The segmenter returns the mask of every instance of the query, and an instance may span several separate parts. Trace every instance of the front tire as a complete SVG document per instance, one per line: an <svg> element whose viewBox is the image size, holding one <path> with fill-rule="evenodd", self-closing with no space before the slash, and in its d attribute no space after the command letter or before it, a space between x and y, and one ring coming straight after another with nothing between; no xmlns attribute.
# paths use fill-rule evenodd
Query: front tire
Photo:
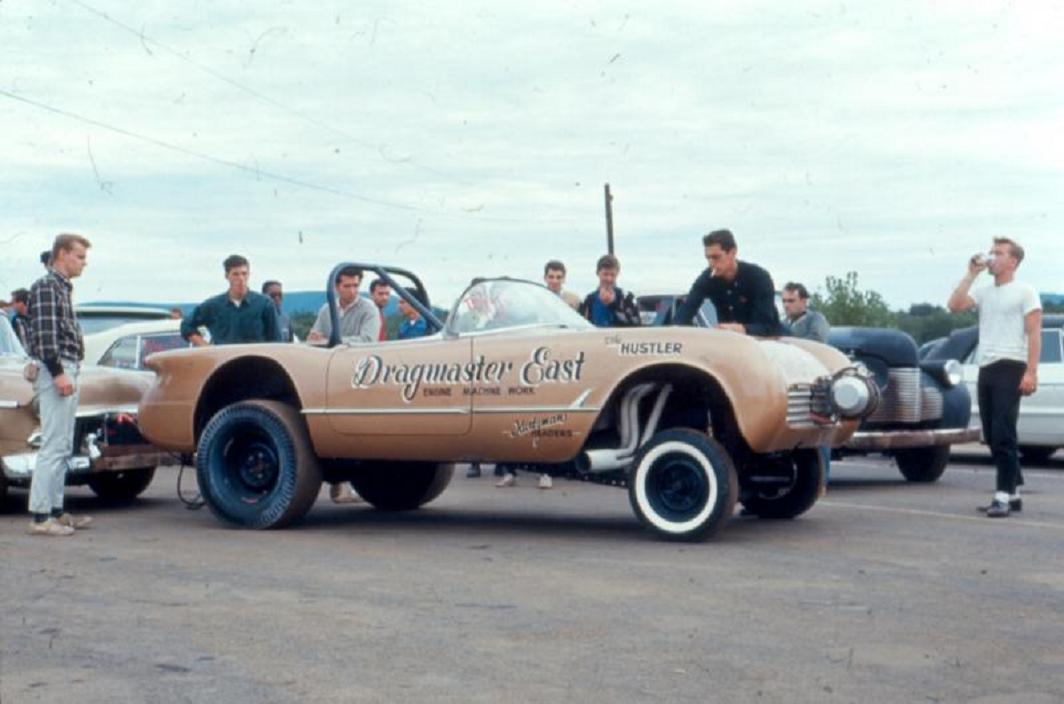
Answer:
<svg viewBox="0 0 1064 704"><path fill-rule="evenodd" d="M89 477L86 482L91 490L103 501L113 503L127 503L132 501L147 489L156 473L154 467L127 470L102 472Z"/></svg>
<svg viewBox="0 0 1064 704"><path fill-rule="evenodd" d="M365 464L350 476L350 481L356 492L368 503L381 511L405 511L417 509L438 497L450 483L454 472L454 465L425 462L378 462Z"/></svg>
<svg viewBox="0 0 1064 704"><path fill-rule="evenodd" d="M234 404L219 411L208 423L199 441L196 464L200 491L207 505L220 520L237 526L258 529L281 528L303 517L313 504L320 490L322 479L321 470L310 442L304 422L295 409L281 402L257 400Z"/></svg>
<svg viewBox="0 0 1064 704"><path fill-rule="evenodd" d="M902 475L910 482L929 483L937 481L943 474L948 464L950 457L950 447L946 445L899 449L895 453L895 460Z"/></svg>
<svg viewBox="0 0 1064 704"><path fill-rule="evenodd" d="M815 503L823 490L824 472L819 449L797 449L787 454L757 459L761 464L752 470L749 486L745 487L742 502L747 511L761 518L774 519L792 519L809 510ZM771 482L757 482L758 478L776 480Z"/></svg>
<svg viewBox="0 0 1064 704"><path fill-rule="evenodd" d="M701 432L684 429L673 429L657 433L640 450L628 480L629 499L635 513L643 523L660 537L669 540L695 541L707 539L732 515L738 494L737 474L731 459L724 447Z"/></svg>

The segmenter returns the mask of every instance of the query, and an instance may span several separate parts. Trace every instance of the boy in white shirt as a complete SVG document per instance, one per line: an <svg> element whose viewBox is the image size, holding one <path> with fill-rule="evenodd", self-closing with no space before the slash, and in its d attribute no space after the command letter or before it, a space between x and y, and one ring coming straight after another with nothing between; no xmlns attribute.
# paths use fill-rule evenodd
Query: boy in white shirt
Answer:
<svg viewBox="0 0 1064 704"><path fill-rule="evenodd" d="M948 302L949 311L956 312L977 308L979 317L978 378L978 401L984 439L990 446L997 471L996 492L989 506L979 507L990 517L1006 517L1012 511L1023 510L1017 487L1024 484L1018 457L1016 429L1021 396L1033 394L1037 387L1037 369L1041 345L1041 305L1039 295L1033 287L1015 280L1015 271L1024 258L1024 249L1010 238L995 238L988 260L977 254L969 260L967 274L953 292ZM994 284L969 292L976 277L984 269L994 276Z"/></svg>

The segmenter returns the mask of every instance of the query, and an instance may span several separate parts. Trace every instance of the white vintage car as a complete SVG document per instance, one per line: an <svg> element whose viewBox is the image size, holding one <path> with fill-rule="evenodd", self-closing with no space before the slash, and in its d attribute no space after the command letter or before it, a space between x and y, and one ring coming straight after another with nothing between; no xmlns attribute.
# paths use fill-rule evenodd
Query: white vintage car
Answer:
<svg viewBox="0 0 1064 704"><path fill-rule="evenodd" d="M183 339L180 333L181 320L163 319L124 323L84 336L86 363L116 368L140 370L145 370L144 361L147 356L156 352L189 347L189 343Z"/></svg>
<svg viewBox="0 0 1064 704"><path fill-rule="evenodd" d="M1038 388L1035 394L1022 400L1017 430L1022 459L1028 463L1045 463L1058 448L1064 447L1064 314L1045 314L1043 318L1042 344L1038 375ZM929 359L954 358L962 360L965 380L971 393L973 424L978 424L978 398L976 386L978 377L978 328L970 327L956 331L930 348L925 357Z"/></svg>

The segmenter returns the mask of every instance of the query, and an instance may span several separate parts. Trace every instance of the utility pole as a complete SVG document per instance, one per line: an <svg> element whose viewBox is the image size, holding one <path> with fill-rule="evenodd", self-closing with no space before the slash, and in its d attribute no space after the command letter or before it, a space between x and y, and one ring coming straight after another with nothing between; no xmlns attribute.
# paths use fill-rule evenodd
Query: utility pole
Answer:
<svg viewBox="0 0 1064 704"><path fill-rule="evenodd" d="M614 255L613 213L612 215L612 202L613 198L610 191L610 186L607 182L604 187L605 208L607 232L608 253Z"/></svg>

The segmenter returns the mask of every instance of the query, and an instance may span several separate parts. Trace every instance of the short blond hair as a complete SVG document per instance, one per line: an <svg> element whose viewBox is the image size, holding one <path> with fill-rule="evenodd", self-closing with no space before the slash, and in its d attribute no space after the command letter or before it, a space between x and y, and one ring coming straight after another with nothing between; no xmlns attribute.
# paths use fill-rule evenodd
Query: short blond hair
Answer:
<svg viewBox="0 0 1064 704"><path fill-rule="evenodd" d="M1004 237L998 237L993 239L993 245L1007 245L1009 248L1011 256L1016 259L1017 265L1023 261L1025 253L1023 247L1010 238Z"/></svg>
<svg viewBox="0 0 1064 704"><path fill-rule="evenodd" d="M77 234L65 233L61 233L55 237L52 249L52 261L54 262L58 256L60 251L69 251L73 249L75 244L79 244L87 249L91 247L90 241L83 236Z"/></svg>

